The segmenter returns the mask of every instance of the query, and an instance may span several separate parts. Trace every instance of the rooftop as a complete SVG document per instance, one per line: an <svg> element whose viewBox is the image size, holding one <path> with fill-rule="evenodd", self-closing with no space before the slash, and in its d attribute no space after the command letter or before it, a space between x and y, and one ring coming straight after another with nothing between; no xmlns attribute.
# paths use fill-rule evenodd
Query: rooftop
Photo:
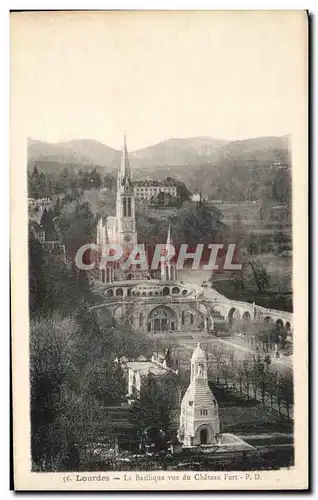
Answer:
<svg viewBox="0 0 318 500"><path fill-rule="evenodd" d="M165 179L162 181L156 180L152 180L148 179L150 180L142 180L136 181L134 182L134 186L138 187L139 186L151 187L154 186L163 186L176 187L176 182L172 179Z"/></svg>
<svg viewBox="0 0 318 500"><path fill-rule="evenodd" d="M193 353L192 356L191 361L201 359L206 360L206 353L201 347L200 343L198 343L196 348Z"/></svg>
<svg viewBox="0 0 318 500"><path fill-rule="evenodd" d="M147 375L150 373L156 376L168 375L167 374L172 370L164 368L162 365L153 361L142 361L138 360L140 361L132 361L127 363L126 366L130 369L138 372L142 375Z"/></svg>

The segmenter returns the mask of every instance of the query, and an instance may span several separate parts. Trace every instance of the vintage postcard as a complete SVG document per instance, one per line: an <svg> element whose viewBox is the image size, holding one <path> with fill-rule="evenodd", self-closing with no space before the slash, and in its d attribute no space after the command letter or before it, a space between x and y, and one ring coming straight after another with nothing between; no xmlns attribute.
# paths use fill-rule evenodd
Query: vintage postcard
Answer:
<svg viewBox="0 0 318 500"><path fill-rule="evenodd" d="M110 11L28 12L11 12L11 206L12 342L14 485L17 490L302 490L308 489L307 308L307 180L308 20L306 11Z"/></svg>

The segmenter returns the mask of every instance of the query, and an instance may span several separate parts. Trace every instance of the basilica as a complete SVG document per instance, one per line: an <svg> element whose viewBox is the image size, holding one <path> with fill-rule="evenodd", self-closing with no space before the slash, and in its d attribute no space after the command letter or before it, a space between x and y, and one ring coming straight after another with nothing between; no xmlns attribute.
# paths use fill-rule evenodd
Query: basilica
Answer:
<svg viewBox="0 0 318 500"><path fill-rule="evenodd" d="M103 298L104 303L96 308L97 314L102 315L104 308L110 309L116 318L128 317L134 329L150 332L187 330L206 330L213 327L213 319L209 310L204 304L202 298L203 294L201 287L178 280L176 265L172 260L165 262L161 260L158 270L150 272L135 265L131 266L127 269L123 269L123 260L116 261L99 270L93 281L93 291ZM97 245L102 249L105 244L120 244L124 249L124 255L129 253L136 244L145 244L138 241L135 212L135 203L134 188L126 142L124 138L124 143L120 168L118 174L117 184L116 215L109 217L104 222L101 218L97 225ZM170 225L167 234L166 245L173 244Z"/></svg>
<svg viewBox="0 0 318 500"><path fill-rule="evenodd" d="M210 332L223 329L237 319L244 322L269 320L279 322L290 331L292 323L292 315L283 311L269 310L249 303L234 301L229 299L212 288L208 288L181 277L174 261L161 259L157 270L144 269L136 263L123 268L125 258L137 244L142 247L147 256L147 248L145 242L138 241L136 221L136 204L134 186L125 137L117 181L116 214L98 222L96 243L101 253L106 244L119 244L124 250L122 259L98 267L89 277L92 290L100 299L92 308L102 323L105 310L116 319L126 319L135 330L151 333L166 332ZM173 235L169 225L166 240L162 244L173 245Z"/></svg>

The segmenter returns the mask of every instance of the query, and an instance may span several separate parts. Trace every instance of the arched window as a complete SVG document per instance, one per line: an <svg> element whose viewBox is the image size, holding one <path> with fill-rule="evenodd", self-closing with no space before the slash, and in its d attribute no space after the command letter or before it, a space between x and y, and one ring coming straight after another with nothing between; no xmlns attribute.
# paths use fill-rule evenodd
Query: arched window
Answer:
<svg viewBox="0 0 318 500"><path fill-rule="evenodd" d="M203 376L204 368L204 367L201 363L200 365L199 363L197 372L198 376Z"/></svg>
<svg viewBox="0 0 318 500"><path fill-rule="evenodd" d="M127 215L127 207L126 203L127 199L125 198L123 198L123 216L126 217Z"/></svg>
<svg viewBox="0 0 318 500"><path fill-rule="evenodd" d="M128 198L128 208L127 213L128 211L128 217L131 217L131 198Z"/></svg>
<svg viewBox="0 0 318 500"><path fill-rule="evenodd" d="M182 311L181 316L181 324L184 325L185 323L185 315L184 311Z"/></svg>
<svg viewBox="0 0 318 500"><path fill-rule="evenodd" d="M176 320L176 316L174 311L168 308L163 307L159 307L150 312L148 319L148 326L150 323L150 327L152 331L164 331L175 330Z"/></svg>

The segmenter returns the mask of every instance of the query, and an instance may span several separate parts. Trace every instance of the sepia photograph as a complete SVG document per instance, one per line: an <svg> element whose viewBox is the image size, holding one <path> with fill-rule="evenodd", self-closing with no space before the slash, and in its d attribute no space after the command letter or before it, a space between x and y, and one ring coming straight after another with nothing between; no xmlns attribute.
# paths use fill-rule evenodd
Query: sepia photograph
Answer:
<svg viewBox="0 0 318 500"><path fill-rule="evenodd" d="M16 489L137 490L307 489L307 430L308 415L307 370L306 228L307 224L307 12L301 11L182 11L26 12L11 12L11 175L12 343L14 479Z"/></svg>

